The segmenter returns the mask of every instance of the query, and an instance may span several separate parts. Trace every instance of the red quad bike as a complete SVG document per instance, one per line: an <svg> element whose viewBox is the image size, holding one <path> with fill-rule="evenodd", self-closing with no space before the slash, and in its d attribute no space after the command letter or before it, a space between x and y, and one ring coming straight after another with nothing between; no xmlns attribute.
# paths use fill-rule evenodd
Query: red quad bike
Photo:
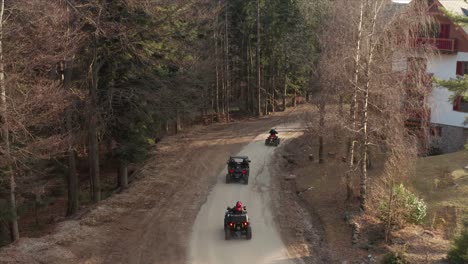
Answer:
<svg viewBox="0 0 468 264"><path fill-rule="evenodd" d="M252 238L252 230L247 213L244 206L243 212L237 213L233 212L229 206L225 214L224 223L225 240L229 240L232 238L242 238L244 235L248 241Z"/></svg>
<svg viewBox="0 0 468 264"><path fill-rule="evenodd" d="M270 134L268 138L265 141L265 145L268 146L278 146L280 143L280 139L277 135L273 134L274 135Z"/></svg>
<svg viewBox="0 0 468 264"><path fill-rule="evenodd" d="M250 161L247 156L230 156L230 157L227 163L228 165L228 172L226 176L226 183L237 182L243 181L243 183L247 185L249 180L249 165Z"/></svg>

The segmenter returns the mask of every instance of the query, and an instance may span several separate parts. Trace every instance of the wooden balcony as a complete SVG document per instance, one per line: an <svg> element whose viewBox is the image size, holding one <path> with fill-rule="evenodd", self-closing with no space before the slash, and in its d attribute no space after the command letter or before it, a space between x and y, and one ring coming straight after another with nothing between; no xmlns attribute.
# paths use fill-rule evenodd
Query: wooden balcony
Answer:
<svg viewBox="0 0 468 264"><path fill-rule="evenodd" d="M457 43L456 39L435 38L418 38L417 40L416 38L414 45L417 47L428 45L432 46L438 50L445 53L453 53L457 52Z"/></svg>

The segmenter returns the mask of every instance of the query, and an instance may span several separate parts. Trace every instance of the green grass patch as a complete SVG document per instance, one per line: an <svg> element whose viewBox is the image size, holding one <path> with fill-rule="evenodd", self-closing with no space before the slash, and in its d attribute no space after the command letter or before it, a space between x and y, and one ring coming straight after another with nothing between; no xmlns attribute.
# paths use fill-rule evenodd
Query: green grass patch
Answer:
<svg viewBox="0 0 468 264"><path fill-rule="evenodd" d="M460 231L462 226L468 223L468 171L463 168L468 165L468 151L461 151L459 152L422 158L418 160L415 174L412 178L412 184L425 200L428 206L428 224L435 228L442 228L447 231L447 235L451 237Z"/></svg>

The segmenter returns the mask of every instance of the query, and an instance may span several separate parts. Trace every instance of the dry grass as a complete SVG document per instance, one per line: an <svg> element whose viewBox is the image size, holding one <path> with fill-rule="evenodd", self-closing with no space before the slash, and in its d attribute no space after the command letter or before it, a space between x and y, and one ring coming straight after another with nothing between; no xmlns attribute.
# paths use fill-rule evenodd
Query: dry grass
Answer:
<svg viewBox="0 0 468 264"><path fill-rule="evenodd" d="M417 164L416 171L412 179L413 186L418 191L428 204L428 224L433 228L441 229L445 231L446 238L451 238L459 229L464 223L468 225L468 170L463 169L468 163L468 152L462 151L454 153L443 155L429 157L420 159Z"/></svg>
<svg viewBox="0 0 468 264"><path fill-rule="evenodd" d="M325 164L317 164L318 141L316 136L318 131L312 131L286 145L283 154L289 159L294 160L294 164L286 163L284 173L296 175L295 191L301 193L300 197L305 201L305 205L318 220L320 226L323 230L323 238L328 248L333 250L332 263L339 263L344 260L353 263L359 263L366 260L368 255L372 255L375 259L380 260L383 254L388 251L404 251L411 263L444 263L446 254L450 246L445 229L435 230L428 230L427 226L408 226L402 229L391 233L389 244L385 245L382 225L372 213L360 218L354 218L358 223L362 231L356 244L352 244L352 229L343 219L347 215L351 216L356 211L359 179L356 174L353 178L354 196L351 204L345 203L345 195L344 172L348 169L347 164L343 162L342 157L346 155L346 140L341 129L329 122L326 131L334 131L325 135ZM437 221L456 222L457 214L453 206L463 204L463 199L468 199L466 188L463 193L451 194L454 190L459 190L465 174L463 168L468 162L468 154L457 158L440 156L422 159L418 162L418 176L410 178L415 182L415 189L427 201L430 212L438 206L444 214L444 221L440 216ZM372 168L369 172L369 183L374 187L381 182L384 169L385 154L379 152L373 147ZM445 160L449 163L458 160L452 167L443 163L439 166L435 166L434 158ZM314 154L315 162L308 161L309 154ZM411 184L405 181L407 186L411 189ZM371 188L371 194L378 191ZM448 202L452 207L443 206ZM434 182L438 184L434 191ZM457 183L459 187L452 187ZM327 153L333 153L332 157Z"/></svg>

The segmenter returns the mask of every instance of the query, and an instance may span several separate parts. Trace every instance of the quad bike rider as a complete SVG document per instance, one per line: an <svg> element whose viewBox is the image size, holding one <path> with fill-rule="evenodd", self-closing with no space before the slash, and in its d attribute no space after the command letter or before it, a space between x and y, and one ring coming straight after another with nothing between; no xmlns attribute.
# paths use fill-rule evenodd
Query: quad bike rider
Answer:
<svg viewBox="0 0 468 264"><path fill-rule="evenodd" d="M227 212L231 214L240 214L247 213L245 205L244 207L242 203L243 202L237 201L235 206L231 208L229 207L227 208Z"/></svg>
<svg viewBox="0 0 468 264"><path fill-rule="evenodd" d="M249 176L249 163L250 161L247 156L231 156L227 163L228 167L227 165L226 183L237 182L241 182L241 180L244 184L248 184Z"/></svg>
<svg viewBox="0 0 468 264"><path fill-rule="evenodd" d="M233 169L237 166L237 162L231 157L230 158L228 161L228 170Z"/></svg>
<svg viewBox="0 0 468 264"><path fill-rule="evenodd" d="M269 132L270 135L269 136L265 141L265 145L273 145L278 146L280 142L280 138L277 135L278 133L275 128L272 128Z"/></svg>
<svg viewBox="0 0 468 264"><path fill-rule="evenodd" d="M249 241L252 237L252 231L246 209L239 200L233 208L228 207L225 214L224 223L225 239L228 240L234 235L238 237L245 235Z"/></svg>
<svg viewBox="0 0 468 264"><path fill-rule="evenodd" d="M276 137L276 136L278 133L275 128L272 128L269 133L271 137Z"/></svg>

